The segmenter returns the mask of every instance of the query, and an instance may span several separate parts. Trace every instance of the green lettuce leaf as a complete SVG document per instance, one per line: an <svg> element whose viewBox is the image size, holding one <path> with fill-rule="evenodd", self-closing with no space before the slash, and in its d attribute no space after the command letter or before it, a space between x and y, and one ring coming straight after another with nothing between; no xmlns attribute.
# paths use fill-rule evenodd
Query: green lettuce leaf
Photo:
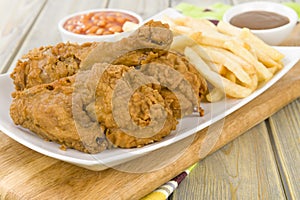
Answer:
<svg viewBox="0 0 300 200"><path fill-rule="evenodd" d="M300 20L300 4L299 3L291 2L284 2L283 4L291 8L296 12L298 16L298 20Z"/></svg>
<svg viewBox="0 0 300 200"><path fill-rule="evenodd" d="M208 7L202 7L187 3L181 3L174 7L184 15L196 18L203 18L210 19L221 20L224 14L231 6L226 4L220 3L216 3ZM283 4L293 9L298 15L298 16L300 22L300 5L299 3L291 2L283 2Z"/></svg>
<svg viewBox="0 0 300 200"><path fill-rule="evenodd" d="M187 3L181 3L176 6L176 9L182 13L184 15L189 16L195 18L203 18L210 19L221 20L224 14L231 6L226 4L220 3L216 3L208 7L201 7L197 6Z"/></svg>

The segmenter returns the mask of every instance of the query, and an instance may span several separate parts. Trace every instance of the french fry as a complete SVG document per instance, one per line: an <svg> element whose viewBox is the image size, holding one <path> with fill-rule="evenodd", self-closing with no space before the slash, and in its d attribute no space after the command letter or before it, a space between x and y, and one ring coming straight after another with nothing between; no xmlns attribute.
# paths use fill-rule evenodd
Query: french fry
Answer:
<svg viewBox="0 0 300 200"><path fill-rule="evenodd" d="M243 46L239 45L237 41L232 39L233 40L229 40L224 43L225 47L248 62L248 63L253 64L256 70L258 75L259 81L266 80L268 80L274 75L270 72L269 72L267 68L261 63L246 49Z"/></svg>
<svg viewBox="0 0 300 200"><path fill-rule="evenodd" d="M227 79L222 77L222 79L224 86L225 90L224 90L227 95L234 98L244 98L248 96L252 93L252 90L243 86L237 84Z"/></svg>
<svg viewBox="0 0 300 200"><path fill-rule="evenodd" d="M228 70L226 68L223 64L216 63L209 61L205 61L205 62L212 70L213 71L214 71L220 74L220 75L224 75L226 74Z"/></svg>
<svg viewBox="0 0 300 200"><path fill-rule="evenodd" d="M275 74L278 70L279 69L275 66L273 67L268 68L269 71L273 74Z"/></svg>
<svg viewBox="0 0 300 200"><path fill-rule="evenodd" d="M252 85L251 83L249 89L251 89L253 92L256 88L257 90L258 84L259 81L258 80L257 74L251 74L250 76L252 81Z"/></svg>
<svg viewBox="0 0 300 200"><path fill-rule="evenodd" d="M162 20L164 23L168 23L170 27L170 29L176 33L177 34L183 34L188 35L197 32L205 30L207 32L217 32L217 30L216 26L207 20L205 19L195 19L191 17L187 17L177 18L174 19L167 16L164 16Z"/></svg>
<svg viewBox="0 0 300 200"><path fill-rule="evenodd" d="M252 82L250 77L238 63L233 61L230 59L228 59L228 57L222 53L218 51L217 51L213 48L201 46L194 46L193 49L197 52L202 50L199 48L203 48L208 56L205 58L209 57L210 61L215 62L219 64L222 64L230 71L242 82L248 85L250 85Z"/></svg>
<svg viewBox="0 0 300 200"><path fill-rule="evenodd" d="M190 37L194 40L199 44L204 45L217 47L222 48L224 47L224 43L231 38L229 37L221 34L216 32L217 33L211 33L213 32L208 33L200 32L197 32L190 34Z"/></svg>
<svg viewBox="0 0 300 200"><path fill-rule="evenodd" d="M239 36L242 40L246 41L248 44L252 46L256 49L262 52L272 58L273 60L278 61L282 60L284 56L284 55L272 47L268 45L252 33L251 32L249 29L243 28Z"/></svg>
<svg viewBox="0 0 300 200"><path fill-rule="evenodd" d="M206 78L211 84L220 89L224 88L223 87L220 76L219 74L211 70L209 66L204 62L192 48L188 47L186 47L184 51L184 55L189 59L191 63L195 65L196 68L202 76Z"/></svg>
<svg viewBox="0 0 300 200"><path fill-rule="evenodd" d="M234 73L228 70L227 71L224 75L224 77L231 81L231 82L236 83L237 81L237 79Z"/></svg>
<svg viewBox="0 0 300 200"><path fill-rule="evenodd" d="M175 19L168 16L164 16L162 21L167 23L170 25L171 29L175 28L177 26L183 26L193 28L193 32L197 32L205 30L206 31L211 31L215 32L217 31L217 27L212 23L209 21L205 19L197 19L190 17L183 17L175 18Z"/></svg>
<svg viewBox="0 0 300 200"><path fill-rule="evenodd" d="M239 65L243 67L243 68L247 73L251 75L252 74L256 73L254 66L250 64L238 56L229 51L228 51L224 49L218 48L216 48L214 49L220 52L226 56L226 57L234 62L238 63Z"/></svg>
<svg viewBox="0 0 300 200"><path fill-rule="evenodd" d="M237 38L233 39L228 38L223 36L221 36L218 34L213 34L209 36L199 32L191 34L191 38L192 38L198 43L202 45L206 45L211 46L222 48L226 48L230 50L236 55L237 55L249 63L253 63L253 65L257 71L258 73L259 81L266 80L270 79L273 75L267 70L265 66L256 59L249 50L245 48L245 44L241 45ZM248 84L250 83L249 78L247 82ZM242 79L243 82L246 79ZM233 61L232 63L231 61L231 67L232 65ZM252 47L248 47L249 49ZM218 35L217 37L215 36ZM246 66L248 65L243 65Z"/></svg>
<svg viewBox="0 0 300 200"><path fill-rule="evenodd" d="M228 35L233 36L237 36L239 35L241 31L240 29L233 26L228 23L223 21L219 21L218 25L217 26L217 30L222 33Z"/></svg>
<svg viewBox="0 0 300 200"><path fill-rule="evenodd" d="M249 51L253 56L256 60L257 58L258 60L257 53L256 49L251 47L249 50Z"/></svg>
<svg viewBox="0 0 300 200"><path fill-rule="evenodd" d="M195 32L206 30L204 31L216 31L217 29L217 27L213 24L207 20L203 19L197 19L190 17L179 17L181 18L177 18L174 20L172 20L177 24L182 26L193 27Z"/></svg>
<svg viewBox="0 0 300 200"><path fill-rule="evenodd" d="M266 82L279 70L283 67L282 60L284 55L272 47L263 42L248 29L241 29L233 26L228 23L221 21L216 26L207 20L201 19L194 19L190 17L184 17L175 19L169 18L171 29L179 33L186 35L190 40L181 36L174 37L174 42L171 48L183 53L188 59L197 69L202 76L215 87L206 97L208 101L215 101L220 99L225 94L234 98L243 98L251 94L258 86L258 84Z"/></svg>
<svg viewBox="0 0 300 200"><path fill-rule="evenodd" d="M193 29L189 27L183 26L176 26L171 29L178 34L181 34L188 35L193 32Z"/></svg>
<svg viewBox="0 0 300 200"><path fill-rule="evenodd" d="M226 57L234 62L239 63L239 64L249 75L252 81L250 85L247 85L250 89L254 91L257 88L258 84L258 80L254 66L250 64L234 54L228 51L223 49L215 48L217 50L223 53ZM235 82L231 75L228 75L224 77L226 77L230 80L234 82ZM246 86L245 84L244 86Z"/></svg>
<svg viewBox="0 0 300 200"><path fill-rule="evenodd" d="M278 69L282 69L283 66L282 63L279 63L272 59L270 56L259 50L257 50L256 54L259 61L265 65L265 66L269 68L270 67L274 67ZM277 71L276 69L275 73Z"/></svg>
<svg viewBox="0 0 300 200"><path fill-rule="evenodd" d="M189 60L196 68L202 76L203 76L213 85L217 88L221 90L224 90L226 94L234 98L243 98L249 96L252 92L252 90L232 82L229 80L221 76L220 77L218 73L212 71L207 65L198 55L192 48L186 47L185 51L184 52L185 55Z"/></svg>
<svg viewBox="0 0 300 200"><path fill-rule="evenodd" d="M192 39L185 35L178 35L173 38L173 41L171 45L171 49L175 50L179 52L183 53L184 50L186 46L192 46L196 44L196 42Z"/></svg>
<svg viewBox="0 0 300 200"><path fill-rule="evenodd" d="M217 27L213 24L207 20L205 19L196 19L189 17L186 18L189 20L185 20L183 17L183 21L184 21L186 26L191 27L193 27L194 31L197 32L215 32L217 31Z"/></svg>
<svg viewBox="0 0 300 200"><path fill-rule="evenodd" d="M221 90L217 88L214 88L206 95L206 99L210 102L215 102L219 101L225 97L225 95L224 91Z"/></svg>
<svg viewBox="0 0 300 200"><path fill-rule="evenodd" d="M272 47L268 45L261 40L256 36L248 29L246 28L240 29L226 22L222 21L220 21L217 26L218 31L225 34L238 37L249 44L249 45L254 47L257 51L260 51L262 55L263 54L267 55L274 60L277 61L281 60L281 59L285 56Z"/></svg>
<svg viewBox="0 0 300 200"><path fill-rule="evenodd" d="M204 49L205 48L203 48L199 45L196 45L192 46L192 48L200 57L206 61L210 62L214 62L215 60L212 59L207 53Z"/></svg>

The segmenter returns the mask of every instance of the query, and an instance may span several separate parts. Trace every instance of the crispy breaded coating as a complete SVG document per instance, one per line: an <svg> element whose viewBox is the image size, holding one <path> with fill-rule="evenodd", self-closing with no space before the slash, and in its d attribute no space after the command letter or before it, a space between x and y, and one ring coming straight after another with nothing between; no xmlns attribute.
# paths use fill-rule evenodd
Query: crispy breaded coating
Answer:
<svg viewBox="0 0 300 200"><path fill-rule="evenodd" d="M79 69L84 70L90 69L94 63L110 63L118 57L132 50L139 49L153 48L159 51L164 51L168 49L172 42L173 36L172 32L168 29L168 25L160 22L150 21L134 32L128 37L124 38L120 41L112 42L85 43L81 45L69 43L60 43L54 46L50 46L35 48L25 55L18 61L14 70L10 76L14 80L15 90L23 90L40 84L49 83L64 77L71 76L77 73Z"/></svg>
<svg viewBox="0 0 300 200"><path fill-rule="evenodd" d="M160 140L176 128L177 121L172 112L158 91L159 87L154 84L143 85L135 91L132 84L133 82L140 83L139 73L129 74L128 79L125 79L121 88L115 88L119 80L128 72L136 69L121 65L95 64L92 70L80 72L73 76L60 79L49 84L43 84L21 91L17 91L14 95L14 99L11 105L10 114L15 123L29 129L45 139L59 143L67 147L90 153L97 153L109 147L107 139L114 145L127 148L141 146ZM129 98L128 107L122 103L127 96ZM119 116L121 120L118 125L114 120ZM148 77L150 82L155 82L152 77ZM103 133L102 129L105 129L106 139ZM139 135L131 135L137 131ZM117 106L114 109L112 103ZM160 120L166 120L161 124ZM141 129L148 127L146 131Z"/></svg>
<svg viewBox="0 0 300 200"><path fill-rule="evenodd" d="M62 78L51 83L38 85L22 91L18 91L13 94L14 98L10 108L10 114L15 124L28 129L47 140L56 142L67 147L76 149L80 151L91 153L97 153L107 148L108 144L97 120L92 108L94 104L95 99L94 95L97 82L95 82L101 74L101 65L99 64L95 71L87 71L68 77Z"/></svg>
<svg viewBox="0 0 300 200"><path fill-rule="evenodd" d="M10 114L15 124L28 129L45 139L56 142L66 147L89 153L98 153L113 146L125 148L140 147L161 140L175 130L179 119L190 114L197 108L201 116L204 112L200 107L200 102L207 89L206 82L192 64L187 61L184 56L177 53L168 51L173 39L173 35L166 25L159 22L150 21L127 37L115 42L86 43L81 45L66 43L61 43L55 46L42 47L31 51L19 61L11 76L14 81L16 90L13 94L13 100L10 110Z"/></svg>
<svg viewBox="0 0 300 200"><path fill-rule="evenodd" d="M86 43L81 45L69 43L60 43L54 46L51 46L36 48L30 51L19 60L18 61L15 68L10 77L14 80L15 88L17 90L23 90L37 85L46 83L50 83L61 78L74 75L78 72L80 63L94 47L95 47L96 43Z"/></svg>
<svg viewBox="0 0 300 200"><path fill-rule="evenodd" d="M180 54L171 51L165 52L149 50L148 51L142 50L137 50L128 53L120 57L113 62L115 64L123 64L129 66L134 66L141 69L143 73L153 77L158 80L163 87L160 93L167 99L176 117L180 118L193 112L194 108L198 109L200 116L204 114L200 106L200 102L207 90L207 85L206 81L192 64L188 62L186 58ZM174 72L175 69L179 73ZM195 98L197 99L195 103Z"/></svg>
<svg viewBox="0 0 300 200"><path fill-rule="evenodd" d="M125 148L140 147L153 142L159 141L164 137L170 134L170 132L176 128L177 121L168 105L159 92L161 88L153 77L146 76L137 70L125 66L119 67L122 65L111 65L103 74L99 82L96 94L97 98L96 101L95 108L99 122L107 128L105 132L107 139L116 146Z"/></svg>
<svg viewBox="0 0 300 200"><path fill-rule="evenodd" d="M173 40L173 33L169 28L169 24L164 24L159 21L155 21L151 20L142 26L132 33L127 37L120 40L112 43L108 42L102 42L98 43L97 47L92 50L89 54L86 59L82 62L80 67L84 70L89 68L95 63L111 63L119 57L124 55L129 52L134 51L139 49L145 51L149 51L146 49L151 49L157 51L167 51L170 47Z"/></svg>

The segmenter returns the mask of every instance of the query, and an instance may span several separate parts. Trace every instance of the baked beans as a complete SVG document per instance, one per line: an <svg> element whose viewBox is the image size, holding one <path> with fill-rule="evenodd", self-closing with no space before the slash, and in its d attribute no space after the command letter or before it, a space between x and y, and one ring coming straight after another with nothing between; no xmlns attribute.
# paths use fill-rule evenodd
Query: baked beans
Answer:
<svg viewBox="0 0 300 200"><path fill-rule="evenodd" d="M123 32L122 28L124 23L127 21L138 23L138 19L135 17L129 14L115 11L101 11L97 12L93 12L76 16L73 17L69 19L64 23L63 27L67 30L74 33L86 35L105 35Z"/></svg>

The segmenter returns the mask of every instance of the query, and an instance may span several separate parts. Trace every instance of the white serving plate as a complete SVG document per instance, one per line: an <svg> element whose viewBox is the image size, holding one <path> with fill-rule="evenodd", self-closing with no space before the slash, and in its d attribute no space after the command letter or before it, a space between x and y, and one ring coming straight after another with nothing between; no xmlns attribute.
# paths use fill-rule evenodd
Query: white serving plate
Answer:
<svg viewBox="0 0 300 200"><path fill-rule="evenodd" d="M213 103L202 103L201 106L205 111L204 117L197 117L194 115L188 116L183 118L178 125L177 130L172 132L169 136L165 137L162 141L151 144L141 148L123 149L115 148L117 149L106 150L97 154L89 154L70 149L64 151L60 149L60 145L56 143L46 141L37 136L33 133L27 130L15 125L10 117L9 111L11 102L12 101L11 94L14 90L13 83L8 74L0 75L1 94L0 97L0 130L16 141L33 150L45 155L92 170L98 171L103 170L109 167L113 167L126 162L137 158L154 151L170 145L176 142L180 141L209 126L237 110L261 94L274 84L294 66L300 58L300 47L274 47L285 55L283 62L285 67L277 73L272 79L263 85L249 96L243 99L231 99L227 98L219 102ZM180 16L172 9L168 9L153 18L158 19L164 14L168 14L170 16Z"/></svg>

